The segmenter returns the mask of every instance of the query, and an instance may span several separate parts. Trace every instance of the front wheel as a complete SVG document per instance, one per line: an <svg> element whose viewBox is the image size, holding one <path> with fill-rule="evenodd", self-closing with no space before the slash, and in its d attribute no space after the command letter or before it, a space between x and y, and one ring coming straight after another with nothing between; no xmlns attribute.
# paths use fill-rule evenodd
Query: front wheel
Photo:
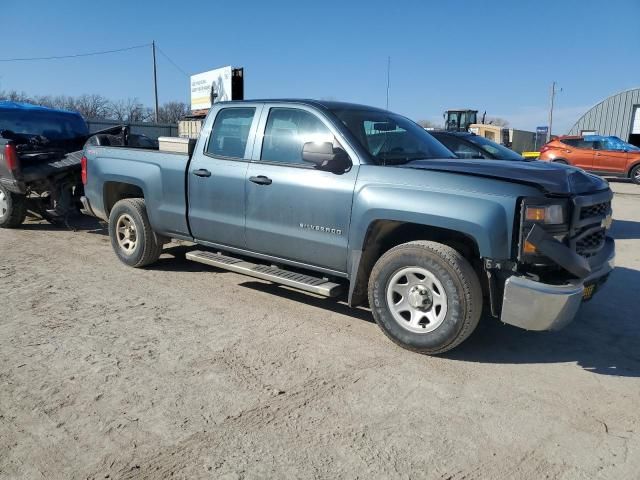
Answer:
<svg viewBox="0 0 640 480"><path fill-rule="evenodd" d="M640 165L636 165L632 170L630 176L631 179L635 184L640 185Z"/></svg>
<svg viewBox="0 0 640 480"><path fill-rule="evenodd" d="M146 266L156 262L161 255L165 239L154 232L149 221L144 200L139 198L132 198L118 201L110 212L109 221L109 234L113 250L121 261L130 266L137 268Z"/></svg>
<svg viewBox="0 0 640 480"><path fill-rule="evenodd" d="M26 217L26 196L11 192L2 185L0 185L0 228L15 228L21 225L24 221Z"/></svg>
<svg viewBox="0 0 640 480"><path fill-rule="evenodd" d="M436 354L451 350L465 340L475 329L480 319L483 303L482 291L478 277L470 264L459 252L448 246L428 241L415 241L400 245L386 252L373 267L369 282L369 299L375 320L386 335L397 344L405 348L422 353Z"/></svg>

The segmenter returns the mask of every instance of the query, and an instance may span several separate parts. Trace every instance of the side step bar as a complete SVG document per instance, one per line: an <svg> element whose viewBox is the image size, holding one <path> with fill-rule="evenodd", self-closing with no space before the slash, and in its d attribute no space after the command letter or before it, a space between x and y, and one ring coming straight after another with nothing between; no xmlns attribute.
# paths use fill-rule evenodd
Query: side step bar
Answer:
<svg viewBox="0 0 640 480"><path fill-rule="evenodd" d="M328 297L334 297L340 294L342 286L329 280L299 273L268 265L256 264L240 259L218 253L206 251L191 251L186 254L187 259L193 261L220 268L279 284L305 291Z"/></svg>

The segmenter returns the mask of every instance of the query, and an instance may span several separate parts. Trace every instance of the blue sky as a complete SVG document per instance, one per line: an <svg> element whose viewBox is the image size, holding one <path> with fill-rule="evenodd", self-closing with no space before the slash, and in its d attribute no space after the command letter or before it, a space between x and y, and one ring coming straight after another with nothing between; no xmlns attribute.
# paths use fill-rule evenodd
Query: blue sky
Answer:
<svg viewBox="0 0 640 480"><path fill-rule="evenodd" d="M387 56L391 56L390 109L416 119L440 120L445 108L472 107L508 119L513 127L531 129L546 123L550 82L555 79L563 90L557 97L556 133L564 133L585 110L609 94L640 85L640 0L576 1L463 1L365 1L176 1L147 0L98 2L69 0L2 0L3 13L1 58L61 55L119 48L156 41L160 48L188 74L230 64L245 67L245 98L294 97L326 98L385 106ZM136 97L149 106L153 98L150 48L107 55L54 61L0 63L0 89L14 89L33 94L66 94L99 93L114 99ZM188 100L189 80L160 54L158 58L160 101Z"/></svg>

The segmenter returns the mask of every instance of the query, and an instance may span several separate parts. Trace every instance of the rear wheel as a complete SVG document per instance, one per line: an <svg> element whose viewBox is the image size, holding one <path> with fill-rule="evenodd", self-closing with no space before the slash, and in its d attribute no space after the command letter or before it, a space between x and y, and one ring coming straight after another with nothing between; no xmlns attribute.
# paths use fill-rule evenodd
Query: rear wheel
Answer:
<svg viewBox="0 0 640 480"><path fill-rule="evenodd" d="M109 217L109 233L113 250L123 263L136 268L147 266L157 261L161 254L166 239L158 235L152 230L148 217L144 200L139 198L121 200L114 205Z"/></svg>
<svg viewBox="0 0 640 480"><path fill-rule="evenodd" d="M636 165L632 170L630 174L630 177L632 181L636 184L640 185L640 165Z"/></svg>
<svg viewBox="0 0 640 480"><path fill-rule="evenodd" d="M568 162L566 160L560 159L556 159L552 161L554 162L552 163L565 164L563 165L568 165Z"/></svg>
<svg viewBox="0 0 640 480"><path fill-rule="evenodd" d="M26 215L26 196L11 192L0 184L0 228L15 228L19 226L24 222Z"/></svg>
<svg viewBox="0 0 640 480"><path fill-rule="evenodd" d="M451 350L465 340L477 326L482 311L483 301L482 291L478 277L470 264L459 252L448 246L428 241L415 241L398 246L385 253L374 266L369 280L369 299L374 318L385 334L393 341L404 348L423 353L436 354Z"/></svg>

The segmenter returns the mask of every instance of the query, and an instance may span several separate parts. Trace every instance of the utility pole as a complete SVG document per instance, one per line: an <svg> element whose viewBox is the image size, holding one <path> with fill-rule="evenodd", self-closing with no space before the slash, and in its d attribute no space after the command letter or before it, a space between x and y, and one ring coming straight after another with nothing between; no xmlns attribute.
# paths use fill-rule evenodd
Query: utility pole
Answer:
<svg viewBox="0 0 640 480"><path fill-rule="evenodd" d="M155 97L155 122L158 123L159 108L158 99L157 77L156 58L156 54L155 41L152 41L152 45L153 67L154 91Z"/></svg>
<svg viewBox="0 0 640 480"><path fill-rule="evenodd" d="M386 100L386 108L388 111L389 107L389 100L390 80L390 69L391 59L389 55L388 59L387 70L387 79Z"/></svg>
<svg viewBox="0 0 640 480"><path fill-rule="evenodd" d="M557 82L553 81L551 86L550 99L550 105L549 116L547 136L547 143L551 140L553 121L553 115L554 103L556 92L555 87L556 89L556 83Z"/></svg>

